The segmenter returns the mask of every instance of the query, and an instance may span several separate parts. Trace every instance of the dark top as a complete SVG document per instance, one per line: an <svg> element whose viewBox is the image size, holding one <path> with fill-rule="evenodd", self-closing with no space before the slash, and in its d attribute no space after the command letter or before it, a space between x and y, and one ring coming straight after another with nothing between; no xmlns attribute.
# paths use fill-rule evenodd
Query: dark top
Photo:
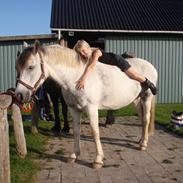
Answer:
<svg viewBox="0 0 183 183"><path fill-rule="evenodd" d="M105 64L113 65L118 67L124 72L130 68L132 66L120 55L119 55L112 53L104 52L104 51L100 49L102 53L102 55L103 56L99 57L98 61Z"/></svg>

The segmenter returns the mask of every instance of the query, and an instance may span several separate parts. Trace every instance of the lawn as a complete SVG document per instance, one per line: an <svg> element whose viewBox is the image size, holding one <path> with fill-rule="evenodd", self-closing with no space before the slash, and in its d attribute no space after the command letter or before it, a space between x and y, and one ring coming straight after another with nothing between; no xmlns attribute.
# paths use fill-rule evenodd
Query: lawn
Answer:
<svg viewBox="0 0 183 183"><path fill-rule="evenodd" d="M183 136L183 127L182 127L178 129L174 128L170 123L170 116L172 111L174 110L178 112L183 112L183 104L158 104L156 107L156 123L161 125L165 127L166 129L171 131L179 135Z"/></svg>
<svg viewBox="0 0 183 183"><path fill-rule="evenodd" d="M183 104L157 104L156 107L155 122L160 125L161 125L168 130L173 132L179 135L183 136L183 127L181 127L178 129L176 129L171 125L170 120L170 116L173 110L179 112L183 111ZM130 116L137 115L136 111L132 105L130 105L122 109L115 111L115 116ZM107 113L101 112L100 111L100 116L104 117L106 114Z"/></svg>
<svg viewBox="0 0 183 183"><path fill-rule="evenodd" d="M179 112L183 111L183 104L157 104L156 107L155 122L160 125L167 129L169 131L171 131L179 135L183 136L183 127L176 129L171 125L170 120L170 116L173 110ZM130 116L137 115L136 111L132 105L130 105L122 109L115 111L115 116ZM105 116L105 113L101 111L100 116Z"/></svg>
<svg viewBox="0 0 183 183"><path fill-rule="evenodd" d="M10 122L10 147L11 169L11 183L32 183L33 181L33 176L40 168L39 164L37 164L35 160L40 158L44 156L44 145L45 145L48 138L49 137L43 134L45 133L41 133L34 135L31 134L30 129L31 122L29 121L24 121L24 128L27 146L28 154L25 159L22 159L17 156L15 149L16 146L14 137L13 132L12 122ZM171 127L170 122L170 115L173 110L178 111L183 111L183 104L157 104L156 107L156 123L157 123L165 127L166 129L183 136L183 128L177 129ZM130 116L137 115L137 114L131 105L128 106L122 109L115 111L115 116ZM40 125L41 129L50 129L52 125L52 123L50 122L46 122L40 121ZM100 112L100 116L103 117L106 115L106 112Z"/></svg>
<svg viewBox="0 0 183 183"><path fill-rule="evenodd" d="M35 135L31 134L30 130L31 122L29 121L24 121L24 129L28 154L25 158L26 159L21 159L16 153L16 144L14 136L12 122L10 122L10 157L11 177L11 183L32 183L33 181L33 176L40 168L39 164L36 163L36 159L40 159L39 158L44 156L44 146L48 137L41 133ZM51 124L47 122L40 121L40 127L45 128L49 129Z"/></svg>

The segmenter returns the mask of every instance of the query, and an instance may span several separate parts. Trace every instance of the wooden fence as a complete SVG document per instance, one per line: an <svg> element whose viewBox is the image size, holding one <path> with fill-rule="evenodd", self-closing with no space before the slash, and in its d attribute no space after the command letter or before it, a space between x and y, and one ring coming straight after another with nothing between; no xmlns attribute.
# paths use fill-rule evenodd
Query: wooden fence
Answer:
<svg viewBox="0 0 183 183"><path fill-rule="evenodd" d="M22 116L19 108L14 102L12 105L13 98L12 96L8 94L3 93L1 94L0 95L0 183L10 183L10 169L9 140L9 125L8 123L7 110L9 106L12 111L12 117L14 129L16 143L16 147L17 153L21 158L25 157L27 153L26 143L24 133L22 120Z"/></svg>

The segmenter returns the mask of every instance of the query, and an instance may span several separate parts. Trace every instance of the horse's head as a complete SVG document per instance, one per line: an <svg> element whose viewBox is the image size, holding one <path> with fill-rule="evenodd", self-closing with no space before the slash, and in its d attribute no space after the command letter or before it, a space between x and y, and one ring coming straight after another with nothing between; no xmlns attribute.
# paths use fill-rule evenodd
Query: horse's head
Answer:
<svg viewBox="0 0 183 183"><path fill-rule="evenodd" d="M35 93L35 92L42 83L44 82L45 78L43 61L42 56L44 52L43 48L40 45L39 41L35 41L34 46L29 46L24 49L22 53L18 56L16 64L17 76L18 74L17 82L17 86L15 92L15 94L17 98L20 102L27 102L31 100L31 98Z"/></svg>

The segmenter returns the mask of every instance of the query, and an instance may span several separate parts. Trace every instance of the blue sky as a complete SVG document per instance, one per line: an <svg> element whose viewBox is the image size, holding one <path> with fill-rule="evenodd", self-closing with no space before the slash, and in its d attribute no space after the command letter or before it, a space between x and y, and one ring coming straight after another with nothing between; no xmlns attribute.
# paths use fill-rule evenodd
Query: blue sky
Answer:
<svg viewBox="0 0 183 183"><path fill-rule="evenodd" d="M46 34L47 34L51 33L50 27L51 7L52 0L0 0L0 36L8 36L25 35Z"/></svg>

